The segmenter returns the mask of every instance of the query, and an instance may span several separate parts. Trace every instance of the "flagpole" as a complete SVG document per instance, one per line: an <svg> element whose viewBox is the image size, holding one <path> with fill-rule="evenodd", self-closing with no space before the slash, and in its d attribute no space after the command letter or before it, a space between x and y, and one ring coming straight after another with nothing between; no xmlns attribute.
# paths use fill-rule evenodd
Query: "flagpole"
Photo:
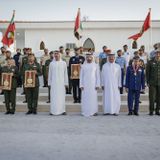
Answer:
<svg viewBox="0 0 160 160"><path fill-rule="evenodd" d="M14 32L14 52L16 52L16 29ZM15 17L15 12L17 11L13 10L13 13ZM14 23L15 23L15 22L14 21Z"/></svg>
<svg viewBox="0 0 160 160"><path fill-rule="evenodd" d="M150 26L149 39L149 53L151 51L152 47L153 43L152 45L153 41L152 43L152 19L150 19ZM151 18L151 8L149 8L150 16Z"/></svg>

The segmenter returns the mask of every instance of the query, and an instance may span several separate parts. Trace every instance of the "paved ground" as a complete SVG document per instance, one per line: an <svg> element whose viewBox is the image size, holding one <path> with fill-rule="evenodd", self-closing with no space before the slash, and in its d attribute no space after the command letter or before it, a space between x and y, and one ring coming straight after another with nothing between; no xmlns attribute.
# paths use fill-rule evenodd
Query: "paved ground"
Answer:
<svg viewBox="0 0 160 160"><path fill-rule="evenodd" d="M144 113L137 117L134 116L130 117L126 116L124 113L117 117L109 116L102 116L86 118L76 114L70 114L66 116L50 116L46 113L41 113L37 115L33 115L27 116L22 113L16 113L16 115L5 115L0 112L0 160L71 160L160 160L160 117L156 116L151 117Z"/></svg>

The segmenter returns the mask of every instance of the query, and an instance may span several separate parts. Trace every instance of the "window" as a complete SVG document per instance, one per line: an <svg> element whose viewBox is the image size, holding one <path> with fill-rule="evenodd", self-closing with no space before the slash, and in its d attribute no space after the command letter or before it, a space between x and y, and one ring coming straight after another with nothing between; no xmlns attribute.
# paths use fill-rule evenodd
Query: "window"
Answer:
<svg viewBox="0 0 160 160"><path fill-rule="evenodd" d="M40 46L40 50L44 50L45 48L45 43L42 41L41 40Z"/></svg>
<svg viewBox="0 0 160 160"><path fill-rule="evenodd" d="M66 46L66 48L72 49L76 48L76 44L74 43L67 43Z"/></svg>
<svg viewBox="0 0 160 160"><path fill-rule="evenodd" d="M91 48L91 49L95 50L95 46L93 42L89 37L88 40L87 38L83 45L84 50L86 50L86 51Z"/></svg>

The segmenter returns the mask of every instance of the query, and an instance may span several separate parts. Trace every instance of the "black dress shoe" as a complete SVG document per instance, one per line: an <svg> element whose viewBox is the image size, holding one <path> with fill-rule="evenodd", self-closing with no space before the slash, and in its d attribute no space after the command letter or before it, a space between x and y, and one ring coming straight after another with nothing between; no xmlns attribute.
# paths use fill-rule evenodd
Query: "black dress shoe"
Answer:
<svg viewBox="0 0 160 160"><path fill-rule="evenodd" d="M96 113L94 114L92 115L94 116L98 116L98 114Z"/></svg>
<svg viewBox="0 0 160 160"><path fill-rule="evenodd" d="M35 115L37 114L37 111L35 111L31 112Z"/></svg>
<svg viewBox="0 0 160 160"><path fill-rule="evenodd" d="M81 100L78 100L78 103L81 103Z"/></svg>
<svg viewBox="0 0 160 160"><path fill-rule="evenodd" d="M110 115L110 113L105 113L102 115Z"/></svg>
<svg viewBox="0 0 160 160"><path fill-rule="evenodd" d="M160 116L160 113L158 112L157 112L154 114Z"/></svg>
<svg viewBox="0 0 160 160"><path fill-rule="evenodd" d="M119 115L115 113L112 115L117 116Z"/></svg>
<svg viewBox="0 0 160 160"><path fill-rule="evenodd" d="M67 113L65 112L63 112L62 115L67 115Z"/></svg>
<svg viewBox="0 0 160 160"><path fill-rule="evenodd" d="M129 112L128 115L132 115L132 112Z"/></svg>
<svg viewBox="0 0 160 160"><path fill-rule="evenodd" d="M10 111L8 111L4 113L7 115L10 114Z"/></svg>
<svg viewBox="0 0 160 160"><path fill-rule="evenodd" d="M138 112L134 112L134 115L139 116L139 113Z"/></svg>
<svg viewBox="0 0 160 160"><path fill-rule="evenodd" d="M13 111L9 113L12 114L12 115L16 113Z"/></svg>
<svg viewBox="0 0 160 160"><path fill-rule="evenodd" d="M29 111L25 114L27 115L32 114L32 111Z"/></svg>
<svg viewBox="0 0 160 160"><path fill-rule="evenodd" d="M25 95L25 92L22 92L21 95Z"/></svg>
<svg viewBox="0 0 160 160"><path fill-rule="evenodd" d="M153 112L150 112L149 115L152 116L153 116Z"/></svg>
<svg viewBox="0 0 160 160"><path fill-rule="evenodd" d="M77 100L74 100L74 103L78 103Z"/></svg>
<svg viewBox="0 0 160 160"><path fill-rule="evenodd" d="M50 103L50 101L45 102L48 103Z"/></svg>
<svg viewBox="0 0 160 160"><path fill-rule="evenodd" d="M23 103L27 103L26 99L24 102L23 100Z"/></svg>

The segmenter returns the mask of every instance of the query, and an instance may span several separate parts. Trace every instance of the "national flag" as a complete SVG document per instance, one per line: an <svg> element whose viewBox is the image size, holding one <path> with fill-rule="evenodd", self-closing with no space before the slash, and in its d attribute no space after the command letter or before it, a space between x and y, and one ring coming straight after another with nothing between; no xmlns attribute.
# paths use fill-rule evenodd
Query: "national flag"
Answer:
<svg viewBox="0 0 160 160"><path fill-rule="evenodd" d="M77 16L75 22L74 33L74 35L79 41L82 37L81 33L82 29L82 26L80 12L80 7L78 10Z"/></svg>
<svg viewBox="0 0 160 160"><path fill-rule="evenodd" d="M2 42L3 44L8 46L9 48L10 46L10 45L14 43L15 33L15 24L14 19L15 15L15 11L13 11L13 14L9 25L2 39Z"/></svg>
<svg viewBox="0 0 160 160"><path fill-rule="evenodd" d="M145 20L141 29L139 33L136 34L129 37L128 39L132 39L136 41L136 40L142 36L144 32L148 30L151 26L151 9L149 9L149 11Z"/></svg>

